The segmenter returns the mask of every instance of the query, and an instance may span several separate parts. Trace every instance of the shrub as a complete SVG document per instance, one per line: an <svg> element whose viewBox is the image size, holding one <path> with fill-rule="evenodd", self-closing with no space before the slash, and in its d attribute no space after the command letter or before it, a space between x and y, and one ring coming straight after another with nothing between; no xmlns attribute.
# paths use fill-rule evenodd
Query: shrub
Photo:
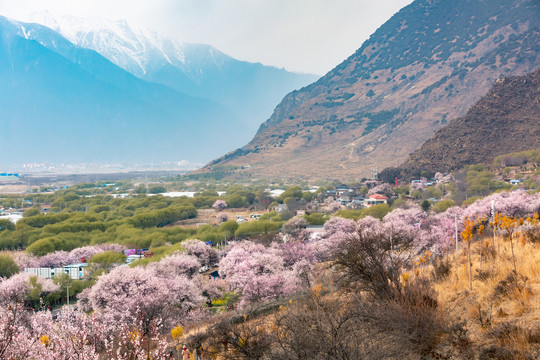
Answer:
<svg viewBox="0 0 540 360"><path fill-rule="evenodd" d="M7 230L15 230L15 224L13 224L10 220L4 219L0 219L0 231Z"/></svg>
<svg viewBox="0 0 540 360"><path fill-rule="evenodd" d="M385 215L391 211L391 209L390 205L386 204L378 204L380 205L375 205L368 208L363 209L362 212L361 217L371 216L378 219L382 220L383 219Z"/></svg>
<svg viewBox="0 0 540 360"><path fill-rule="evenodd" d="M8 278L13 275L19 272L19 268L11 256L7 254L0 254L0 278L4 277Z"/></svg>
<svg viewBox="0 0 540 360"><path fill-rule="evenodd" d="M450 200L442 200L433 205L432 210L437 213L441 213L445 211L449 208L456 205L455 204L454 201Z"/></svg>
<svg viewBox="0 0 540 360"><path fill-rule="evenodd" d="M436 281L442 281L446 279L450 274L451 270L451 266L448 261L449 260L445 261L440 258L433 262L433 276Z"/></svg>
<svg viewBox="0 0 540 360"><path fill-rule="evenodd" d="M266 234L270 232L278 232L281 227L282 223L280 222L257 220L259 221L247 222L240 224L238 228L235 232L235 236L239 238L246 237L259 234Z"/></svg>
<svg viewBox="0 0 540 360"><path fill-rule="evenodd" d="M26 251L31 254L37 256L42 256L46 254L51 253L55 251L55 247L52 242L48 239L40 239L42 240L38 240L27 247Z"/></svg>
<svg viewBox="0 0 540 360"><path fill-rule="evenodd" d="M339 210L336 214L336 216L348 219L357 220L359 220L362 216L362 209L355 209L353 210Z"/></svg>
<svg viewBox="0 0 540 360"><path fill-rule="evenodd" d="M166 192L166 188L164 186L160 186L156 185L157 186L153 186L149 187L148 192L148 193L153 194L157 194L164 193Z"/></svg>
<svg viewBox="0 0 540 360"><path fill-rule="evenodd" d="M304 217L310 225L324 225L324 224L327 220L328 222L329 216L325 215L321 213L310 213L312 214L308 214L304 215Z"/></svg>

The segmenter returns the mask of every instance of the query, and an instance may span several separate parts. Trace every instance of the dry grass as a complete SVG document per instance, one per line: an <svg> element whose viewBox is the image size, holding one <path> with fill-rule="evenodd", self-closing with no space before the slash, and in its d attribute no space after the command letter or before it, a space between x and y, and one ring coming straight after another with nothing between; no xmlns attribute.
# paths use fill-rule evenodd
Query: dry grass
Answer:
<svg viewBox="0 0 540 360"><path fill-rule="evenodd" d="M199 209L196 217L192 219L180 220L168 226L168 227L179 226L194 228L207 224L220 225L217 219L217 215L221 213L211 209ZM256 219L250 218L250 214L263 214L265 211L250 210L246 208L239 209L227 209L222 212L228 215L229 220L237 220L237 215L244 217L245 220L250 221L256 221Z"/></svg>
<svg viewBox="0 0 540 360"><path fill-rule="evenodd" d="M514 252L516 261L517 275L513 272L513 264L510 243L499 239L501 252L493 257L484 258L480 262L481 248L493 245L490 238L488 243L480 241L472 245L471 258L473 279L471 291L469 283L469 272L466 249L460 250L455 256L451 256L448 260L452 265L450 273L446 279L435 284L439 302L448 314L454 318L467 320L467 330L472 343L479 348L495 347L493 351L508 351L512 358L525 358L523 354L540 354L540 250L537 245L520 239L514 242ZM430 267L425 267L419 276L426 276L431 271Z"/></svg>
<svg viewBox="0 0 540 360"><path fill-rule="evenodd" d="M472 264L474 278L470 289L466 248L444 259L442 263L421 265L402 274L400 280L410 296L403 297L404 302L381 301L382 307L378 307L371 301L354 303L348 302L354 292L336 292L331 285L324 296L315 290L311 296L299 298L279 311L237 323L231 323L223 328L223 333L210 334L209 328L204 328L207 348L215 353L217 359L256 359L258 355L267 352L267 358L282 359L291 357L271 357L280 353L280 349L313 350L307 358L316 358L327 350L322 344L335 344L353 334L352 339L371 337L371 347L361 342L355 347L344 347L348 351L358 351L368 358L386 358L415 359L422 354L440 359L540 359L540 249L537 244L518 240L513 246L518 269L515 275L510 245L500 239L500 254L488 250L493 244L492 239L472 244ZM219 341L224 337L247 339L245 344L231 342L227 351ZM429 283L422 280L430 280L436 292L437 302L431 301L432 291L426 293L420 285ZM187 329L184 337L186 341L200 333L193 329ZM280 337L279 332L297 336ZM433 277L437 267L439 276ZM329 283L318 278L316 282ZM240 350L252 352L240 354Z"/></svg>

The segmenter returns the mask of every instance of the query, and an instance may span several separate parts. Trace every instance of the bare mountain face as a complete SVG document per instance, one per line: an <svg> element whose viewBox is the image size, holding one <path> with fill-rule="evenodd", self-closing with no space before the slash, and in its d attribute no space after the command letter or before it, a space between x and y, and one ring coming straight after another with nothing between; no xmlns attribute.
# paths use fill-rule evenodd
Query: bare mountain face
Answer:
<svg viewBox="0 0 540 360"><path fill-rule="evenodd" d="M406 160L409 154L420 146L451 119L461 116L486 93L501 76L520 75L530 72L540 65L540 2L533 0L508 1L504 0L417 0L396 14L376 31L354 54L314 84L288 94L249 144L210 163L203 171L230 172L246 176L304 176L314 178L356 178L369 175L372 168L394 166Z"/></svg>
<svg viewBox="0 0 540 360"><path fill-rule="evenodd" d="M413 153L407 161L401 167L404 173L411 174L418 173L423 170L447 172L461 168L465 165L480 163L491 163L495 157L509 153L540 148L540 68L528 75L505 78L498 80L492 89L462 117L454 120L448 125L439 131L418 150Z"/></svg>

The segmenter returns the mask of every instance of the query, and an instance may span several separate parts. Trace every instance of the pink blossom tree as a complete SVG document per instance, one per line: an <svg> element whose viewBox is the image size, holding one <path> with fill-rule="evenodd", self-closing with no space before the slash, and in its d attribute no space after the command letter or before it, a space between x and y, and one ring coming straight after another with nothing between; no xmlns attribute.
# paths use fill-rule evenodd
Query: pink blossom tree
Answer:
<svg viewBox="0 0 540 360"><path fill-rule="evenodd" d="M369 190L367 194L369 195L378 194L389 196L393 195L393 186L387 183L382 183L384 184L377 185L370 189Z"/></svg>
<svg viewBox="0 0 540 360"><path fill-rule="evenodd" d="M329 197L325 199L324 203L325 205L324 206L323 211L329 214L332 214L338 211L341 207L341 203L337 201L336 201L331 197Z"/></svg>
<svg viewBox="0 0 540 360"><path fill-rule="evenodd" d="M69 252L60 250L45 255L41 257L33 257L22 260L26 262L24 267L40 267L49 268L62 267L71 264L80 263L82 258L83 258L87 261L93 256L100 253L108 251L120 252L124 250L124 246L116 244L101 244L97 245L94 245L77 248Z"/></svg>
<svg viewBox="0 0 540 360"><path fill-rule="evenodd" d="M172 319L180 313L184 314L198 306L203 300L200 289L186 276L171 274L165 277L150 267L129 267L123 266L114 269L108 274L100 276L96 284L82 292L79 296L81 307L111 314L120 322L133 323L137 320L135 316L137 309L140 311L146 331L149 331L153 318L167 318Z"/></svg>
<svg viewBox="0 0 540 360"><path fill-rule="evenodd" d="M17 265L21 271L25 268L36 267L38 267L34 265L38 264L39 258L36 256L23 252L17 251L12 254L12 256Z"/></svg>
<svg viewBox="0 0 540 360"><path fill-rule="evenodd" d="M194 256L188 255L185 253L177 252L164 258L158 262L150 263L147 267L153 271L157 276L162 277L184 276L191 278L197 275L202 263Z"/></svg>
<svg viewBox="0 0 540 360"><path fill-rule="evenodd" d="M458 226L458 235L463 229L463 211L460 207L454 206L439 214L431 214L422 218L420 225L413 234L413 239L412 250L414 254L418 254L427 250L431 251L434 255L439 256L448 251L451 251L455 245L455 238L456 232L455 227L456 221Z"/></svg>
<svg viewBox="0 0 540 360"><path fill-rule="evenodd" d="M310 264L315 264L316 258L315 247L313 243L309 242L310 243L305 242L301 243L287 243L281 244L273 243L272 247L280 249L281 257L283 258L284 266L287 268L292 268L295 264L299 262L304 261Z"/></svg>
<svg viewBox="0 0 540 360"><path fill-rule="evenodd" d="M303 217L294 217L285 223L282 227L282 232L284 235L284 242L302 242L308 239L310 233L306 229L309 224Z"/></svg>
<svg viewBox="0 0 540 360"><path fill-rule="evenodd" d="M216 218L216 219L218 222L219 223L223 223L227 221L228 221L229 217L226 213L219 213Z"/></svg>
<svg viewBox="0 0 540 360"><path fill-rule="evenodd" d="M39 277L26 273L20 273L0 281L0 298L5 297L9 299L27 300L31 294L34 298L39 298L41 294L54 292L59 290L59 286L53 283L52 280Z"/></svg>
<svg viewBox="0 0 540 360"><path fill-rule="evenodd" d="M339 217L333 217L325 223L323 228L324 232L320 240L315 244L314 249L317 256L318 260L323 261L332 257L337 249L341 246L342 241L348 236L356 231L357 224L352 220Z"/></svg>
<svg viewBox="0 0 540 360"><path fill-rule="evenodd" d="M228 205L226 202L226 201L218 199L214 202L213 207L216 211L221 211L228 207Z"/></svg>
<svg viewBox="0 0 540 360"><path fill-rule="evenodd" d="M220 262L220 275L225 277L227 282L231 288L240 291L242 295L241 306L250 304L292 294L299 289L299 280L295 275L291 269L286 269L279 249L274 247L267 248L262 245L253 243L249 241L246 241L229 246L231 247L227 254Z"/></svg>
<svg viewBox="0 0 540 360"><path fill-rule="evenodd" d="M39 335L34 332L32 326L32 312L28 311L21 300L6 300L5 296L0 302L0 359L48 359L45 354L46 350L39 341Z"/></svg>
<svg viewBox="0 0 540 360"><path fill-rule="evenodd" d="M509 217L526 217L530 216L537 211L540 204L540 194L532 194L522 191L513 191L511 192L504 192L496 193L476 201L465 209L464 216L471 219L484 217L488 218L491 214L492 202L493 200L495 211Z"/></svg>
<svg viewBox="0 0 540 360"><path fill-rule="evenodd" d="M218 255L216 250L212 246L208 245L201 241L197 239L191 239L183 242L182 245L186 250L188 254L194 256L199 260L202 265L210 266L218 262Z"/></svg>
<svg viewBox="0 0 540 360"><path fill-rule="evenodd" d="M420 207L417 206L406 209L399 208L392 211L383 218L384 227L389 235L390 236L398 235L401 237L406 237L410 239L413 239L420 229L421 223L428 216Z"/></svg>

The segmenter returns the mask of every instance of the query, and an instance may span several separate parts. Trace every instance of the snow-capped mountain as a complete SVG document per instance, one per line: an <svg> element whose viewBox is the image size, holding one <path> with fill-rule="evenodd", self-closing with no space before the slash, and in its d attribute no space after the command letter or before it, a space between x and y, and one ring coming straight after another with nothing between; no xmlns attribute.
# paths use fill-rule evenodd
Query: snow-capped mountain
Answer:
<svg viewBox="0 0 540 360"><path fill-rule="evenodd" d="M239 119L225 107L207 99L190 97L166 86L142 80L111 62L96 52L73 44L52 29L38 24L19 22L0 16L0 130L0 166L34 162L97 162L171 160L185 159L202 162L224 151L230 151L247 136Z"/></svg>
<svg viewBox="0 0 540 360"><path fill-rule="evenodd" d="M110 20L98 18L81 18L72 16L56 15L49 12L41 12L30 15L26 20L42 24L56 31L78 46L96 51L112 62L142 79L163 84L191 96L205 97L218 102L231 109L244 123L248 132L254 133L260 124L269 117L275 107L286 93L318 80L316 75L292 73L274 67L237 60L206 44L192 44L161 36L153 31L133 27L124 20Z"/></svg>
<svg viewBox="0 0 540 360"><path fill-rule="evenodd" d="M200 65L192 59L208 57L218 65L231 58L210 46L203 46L196 44L190 44L168 38L163 37L147 29L133 27L124 20L112 20L100 18L84 18L66 15L55 15L49 12L40 12L29 15L26 21L42 24L54 30L76 45L96 51L114 63L137 76L142 77L163 67L168 64L181 69L196 79L201 69ZM190 59L186 59L186 54L191 55Z"/></svg>
<svg viewBox="0 0 540 360"><path fill-rule="evenodd" d="M316 76L291 73L281 69L236 60L205 44L188 44L168 39L146 30L133 29L127 22L63 17L41 14L41 20L34 15L36 23L13 20L0 16L0 129L0 152L15 161L34 161L36 156L57 161L143 160L152 157L174 160L180 158L201 162L240 146L250 138L284 95L315 80ZM47 138L47 147L38 149L33 146L18 147L15 140L25 137L28 144L38 144Z"/></svg>

